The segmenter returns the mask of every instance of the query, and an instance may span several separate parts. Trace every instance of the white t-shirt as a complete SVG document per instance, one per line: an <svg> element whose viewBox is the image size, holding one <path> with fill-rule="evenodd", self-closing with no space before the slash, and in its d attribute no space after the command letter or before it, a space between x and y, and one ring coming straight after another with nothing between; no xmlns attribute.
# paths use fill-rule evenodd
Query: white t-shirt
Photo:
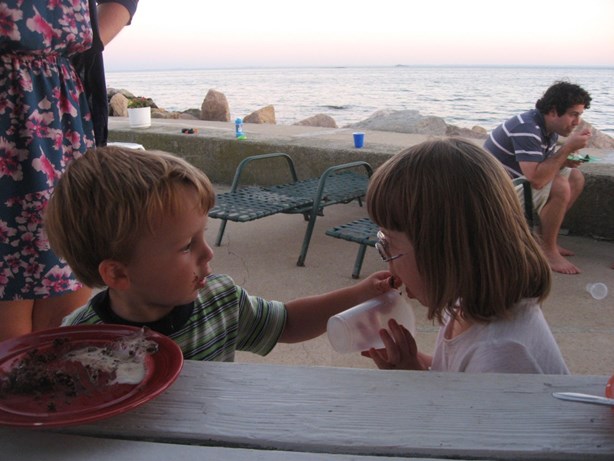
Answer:
<svg viewBox="0 0 614 461"><path fill-rule="evenodd" d="M525 299L511 309L509 319L497 320L487 324L477 323L452 339L446 339L446 331L452 327L451 317L447 317L439 332L433 357L431 370L439 371L482 373L486 372L509 373L570 374L559 348L544 317L540 306L535 299Z"/></svg>

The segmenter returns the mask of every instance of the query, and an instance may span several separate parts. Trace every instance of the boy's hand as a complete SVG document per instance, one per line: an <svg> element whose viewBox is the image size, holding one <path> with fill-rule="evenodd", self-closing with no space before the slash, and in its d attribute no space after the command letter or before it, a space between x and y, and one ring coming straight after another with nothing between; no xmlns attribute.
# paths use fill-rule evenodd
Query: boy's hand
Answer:
<svg viewBox="0 0 614 461"><path fill-rule="evenodd" d="M393 276L389 271L379 271L370 275L361 282L371 294L369 298L385 293L391 289L399 288L401 284L400 281Z"/></svg>
<svg viewBox="0 0 614 461"><path fill-rule="evenodd" d="M400 325L392 318L388 324L390 331L383 329L379 332L385 347L386 348L380 349L371 348L369 351L363 351L361 355L372 359L379 369L424 370L428 368L420 360L416 342L412 335L404 326Z"/></svg>

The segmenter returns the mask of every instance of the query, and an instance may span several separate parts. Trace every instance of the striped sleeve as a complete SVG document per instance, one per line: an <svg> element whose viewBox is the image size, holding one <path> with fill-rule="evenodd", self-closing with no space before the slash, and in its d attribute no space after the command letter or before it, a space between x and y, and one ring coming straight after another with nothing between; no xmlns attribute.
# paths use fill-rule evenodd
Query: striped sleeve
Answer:
<svg viewBox="0 0 614 461"><path fill-rule="evenodd" d="M237 346L237 350L248 351L264 356L268 354L277 343L284 329L287 315L285 305L277 301L268 301L262 298L250 296L243 289L239 288L239 332Z"/></svg>
<svg viewBox="0 0 614 461"><path fill-rule="evenodd" d="M507 126L504 123L503 127L512 144L515 155L517 161L536 162L540 162L544 160L544 153L548 147L542 142L541 131L540 127L533 123L530 122L518 124L512 129L508 130Z"/></svg>
<svg viewBox="0 0 614 461"><path fill-rule="evenodd" d="M545 130L545 123L542 115L534 109L522 114L512 117L494 129L484 143L484 148L495 156L502 164L512 178L521 176L522 172L519 162L541 162L553 152L558 138L556 134L548 136Z"/></svg>

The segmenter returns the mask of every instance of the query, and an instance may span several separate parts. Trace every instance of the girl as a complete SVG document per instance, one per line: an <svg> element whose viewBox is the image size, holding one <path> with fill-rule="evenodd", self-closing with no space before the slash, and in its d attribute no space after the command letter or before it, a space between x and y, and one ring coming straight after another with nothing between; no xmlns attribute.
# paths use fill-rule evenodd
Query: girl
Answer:
<svg viewBox="0 0 614 461"><path fill-rule="evenodd" d="M551 287L551 275L548 263L528 227L508 176L495 158L471 142L452 138L425 142L399 153L380 167L372 177L366 200L369 214L381 230L377 247L392 273L395 287L403 284L408 295L428 308L428 318L437 320L441 326L433 357L420 353L410 332L392 320L389 325L390 331L381 330L385 349L364 351L363 355L371 357L379 368L451 371L568 374L568 369L540 308Z"/></svg>

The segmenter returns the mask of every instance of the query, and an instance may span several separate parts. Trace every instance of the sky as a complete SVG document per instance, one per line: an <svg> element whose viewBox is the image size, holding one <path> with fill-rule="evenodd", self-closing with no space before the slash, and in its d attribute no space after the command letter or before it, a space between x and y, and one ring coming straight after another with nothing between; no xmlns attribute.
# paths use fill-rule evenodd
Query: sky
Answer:
<svg viewBox="0 0 614 461"><path fill-rule="evenodd" d="M417 0L311 0L299 2L292 0L141 0L132 22L105 49L105 66L108 71L159 69L188 69L254 67L332 66L447 65L500 65L597 66L614 67L614 0Z"/></svg>

